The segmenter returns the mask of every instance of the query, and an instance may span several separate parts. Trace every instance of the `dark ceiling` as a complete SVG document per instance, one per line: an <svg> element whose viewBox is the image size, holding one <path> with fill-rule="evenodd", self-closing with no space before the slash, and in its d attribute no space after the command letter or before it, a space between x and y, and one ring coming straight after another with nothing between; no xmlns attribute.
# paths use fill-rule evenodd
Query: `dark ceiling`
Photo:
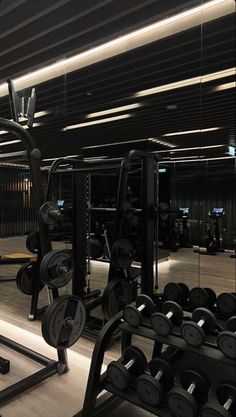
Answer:
<svg viewBox="0 0 236 417"><path fill-rule="evenodd" d="M214 92L214 86L235 80L234 76L210 82L163 92L158 94L134 98L134 94L141 90L235 67L235 14L233 13L205 24L200 18L198 26L82 69L73 72L36 86L37 96L36 112L44 110L51 110L48 115L37 120L42 125L33 129L32 133L45 158L82 153L92 156L123 154L129 148L147 148L153 150L170 150L168 146L141 139L153 137L180 147L190 147L228 144L235 133L235 92L233 88ZM43 0L36 2L29 0L1 0L0 5L0 82L24 74L62 58L68 57L121 35L196 5L200 5L204 1L150 0L102 0ZM62 130L65 126L86 121L85 114L137 102L141 104L140 108L131 111L132 117L126 119L64 132ZM198 134L164 137L164 133L208 128L221 126L220 130ZM10 111L7 97L0 97L0 116L10 118ZM202 156L222 155L222 147L202 151ZM21 145L16 144L0 148L1 153L21 150ZM11 140L11 134L0 136L0 142ZM116 142L128 142L114 146Z"/></svg>

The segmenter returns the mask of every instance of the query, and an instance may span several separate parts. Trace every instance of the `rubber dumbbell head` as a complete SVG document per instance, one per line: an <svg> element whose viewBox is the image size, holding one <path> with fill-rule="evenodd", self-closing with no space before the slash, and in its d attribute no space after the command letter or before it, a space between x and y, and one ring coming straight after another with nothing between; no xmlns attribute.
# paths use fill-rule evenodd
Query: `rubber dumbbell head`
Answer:
<svg viewBox="0 0 236 417"><path fill-rule="evenodd" d="M222 353L227 357L231 359L236 359L236 316L232 316L228 321L227 324L227 331L224 331L219 334L217 338L217 344Z"/></svg>
<svg viewBox="0 0 236 417"><path fill-rule="evenodd" d="M155 305L152 299L148 296L143 294L138 297L136 301L136 305L130 305L126 306L123 313L123 317L126 322L130 325L134 327L138 327L142 322L144 317L146 317L150 316L155 307Z"/></svg>
<svg viewBox="0 0 236 417"><path fill-rule="evenodd" d="M183 283L179 283L169 282L164 288L164 297L168 300L172 301L181 302L182 303L187 302L189 295L190 291L187 285Z"/></svg>
<svg viewBox="0 0 236 417"><path fill-rule="evenodd" d="M236 415L236 386L234 382L223 382L217 387L216 392L216 396L219 403L212 402L207 403L202 407L200 417L232 417Z"/></svg>
<svg viewBox="0 0 236 417"><path fill-rule="evenodd" d="M136 389L139 396L143 402L152 406L156 406L162 402L163 396L166 391L170 389L174 379L174 375L173 370L171 364L167 360L160 358L156 358L151 361L148 366L150 373L143 374L139 376L136 382Z"/></svg>
<svg viewBox="0 0 236 417"><path fill-rule="evenodd" d="M172 332L173 324L180 324L183 318L183 311L181 306L177 303L173 301L167 301L163 303L162 308L162 312L158 312L153 314L151 320L152 327L157 334L163 336L167 336Z"/></svg>
<svg viewBox="0 0 236 417"><path fill-rule="evenodd" d="M195 287L190 291L189 298L190 303L193 308L204 307L213 307L216 302L216 295L214 291L210 288L205 288Z"/></svg>
<svg viewBox="0 0 236 417"><path fill-rule="evenodd" d="M182 387L175 387L168 392L167 399L168 405L171 411L175 417L197 417L199 410L199 406L205 402L207 398L209 391L209 383L206 377L198 371L192 370L187 370L180 376L180 380Z"/></svg>
<svg viewBox="0 0 236 417"><path fill-rule="evenodd" d="M144 373L147 365L147 361L145 356L143 352L138 348L133 346L130 346L125 349L122 360L118 361L114 361L109 364L107 368L107 374L109 382L120 391L124 391L129 385L133 383L140 374Z"/></svg>
<svg viewBox="0 0 236 417"><path fill-rule="evenodd" d="M236 313L236 294L232 293L223 293L219 295L217 299L217 308L220 314L228 316L231 316Z"/></svg>
<svg viewBox="0 0 236 417"><path fill-rule="evenodd" d="M193 321L185 321L181 326L180 331L183 338L187 344L195 347L199 347L204 344L207 333L212 330L216 328L217 324L216 319L214 315L211 311L204 308L199 308L194 310L192 317Z"/></svg>

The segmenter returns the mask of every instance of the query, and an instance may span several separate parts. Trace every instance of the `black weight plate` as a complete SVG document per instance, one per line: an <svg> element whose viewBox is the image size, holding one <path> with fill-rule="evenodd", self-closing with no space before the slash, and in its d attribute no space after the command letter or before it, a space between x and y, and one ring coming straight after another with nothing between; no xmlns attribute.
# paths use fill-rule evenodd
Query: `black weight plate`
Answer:
<svg viewBox="0 0 236 417"><path fill-rule="evenodd" d="M179 301L181 299L182 291L180 285L176 283L172 282L171 282L167 284L166 285L164 288L164 295L167 300L175 301Z"/></svg>
<svg viewBox="0 0 236 417"><path fill-rule="evenodd" d="M95 237L91 237L90 242L90 255L92 259L98 259L102 257L104 253L103 252L103 246L104 246L102 242L98 237L94 236Z"/></svg>
<svg viewBox="0 0 236 417"><path fill-rule="evenodd" d="M149 362L149 368L151 375L155 377L158 372L158 371L162 370L163 371L163 375L161 378L161 383L167 388L174 379L174 372L170 363L166 360L161 357L158 358L155 358Z"/></svg>
<svg viewBox="0 0 236 417"><path fill-rule="evenodd" d="M133 245L131 241L127 239L118 239L113 245L111 251L111 262L114 267L121 269L130 268L132 263L134 259L134 250Z"/></svg>
<svg viewBox="0 0 236 417"><path fill-rule="evenodd" d="M139 327L142 322L142 315L138 309L134 306L131 305L129 306L130 305L126 306L123 313L123 317L126 322L131 326L134 327Z"/></svg>
<svg viewBox="0 0 236 417"><path fill-rule="evenodd" d="M222 353L227 357L232 359L236 359L236 333L234 333L230 331L225 331L221 333L220 333L217 338L217 344Z"/></svg>
<svg viewBox="0 0 236 417"><path fill-rule="evenodd" d="M23 294L27 295L32 296L34 289L34 281L36 276L39 272L34 262L28 262L24 264L23 264L17 273L16 278L16 283L17 287ZM41 280L40 285L40 292L44 287L44 285Z"/></svg>
<svg viewBox="0 0 236 417"><path fill-rule="evenodd" d="M131 374L137 377L145 371L147 364L147 360L142 350L135 346L128 346L124 351L123 358L124 358L123 363L127 363L132 359L136 360L135 361L135 365L129 370Z"/></svg>
<svg viewBox="0 0 236 417"><path fill-rule="evenodd" d="M201 410L200 417L232 417L232 414L220 405L219 404L212 401L204 405Z"/></svg>
<svg viewBox="0 0 236 417"><path fill-rule="evenodd" d="M217 300L216 294L214 290L210 288L205 288L206 292L207 291L209 299L208 297L208 306L213 307L216 302L216 298Z"/></svg>
<svg viewBox="0 0 236 417"><path fill-rule="evenodd" d="M183 318L183 311L182 307L179 304L174 301L167 301L163 303L162 308L162 312L165 314L169 313L167 312L172 312L174 313L171 319L174 323L179 323Z"/></svg>
<svg viewBox="0 0 236 417"><path fill-rule="evenodd" d="M136 382L136 389L139 396L143 402L152 406L156 406L161 403L163 396L163 388L160 382L156 380L153 376L146 374L139 376Z"/></svg>
<svg viewBox="0 0 236 417"><path fill-rule="evenodd" d="M182 325L180 329L181 334L183 338L186 342L187 344L195 347L199 347L203 345L205 341L205 333L203 329L197 325L197 323L191 321L187 321L182 324Z"/></svg>
<svg viewBox="0 0 236 417"><path fill-rule="evenodd" d="M128 387L130 380L130 374L129 372L122 363L117 361L113 361L108 365L107 372L108 379L110 383L118 389L118 390L123 391Z"/></svg>
<svg viewBox="0 0 236 417"><path fill-rule="evenodd" d="M180 287L182 291L181 299L186 300L190 297L189 296L190 291L188 286L184 283L178 283L178 284Z"/></svg>
<svg viewBox="0 0 236 417"><path fill-rule="evenodd" d="M63 295L54 300L47 308L42 321L42 334L46 342L51 346L58 349L63 350L73 345L80 337L85 325L86 317L86 312L85 307L81 300L78 297L69 295Z"/></svg>
<svg viewBox="0 0 236 417"><path fill-rule="evenodd" d="M38 254L39 251L41 246L40 243L40 239L39 232L37 231L35 232L31 232L27 237L26 242L26 246L29 252L33 253L34 254Z"/></svg>
<svg viewBox="0 0 236 417"><path fill-rule="evenodd" d="M193 311L192 316L193 319L196 323L202 319L205 321L204 328L205 328L209 331L214 329L216 327L217 323L216 317L215 317L214 313L207 309L203 307L202 308L198 308Z"/></svg>
<svg viewBox="0 0 236 417"><path fill-rule="evenodd" d="M196 387L194 391L194 397L199 400L202 401L206 399L208 395L210 387L209 382L205 375L204 375L197 370L193 369L188 369L183 372L180 376L180 381L184 389L187 390L192 383L196 383Z"/></svg>
<svg viewBox="0 0 236 417"><path fill-rule="evenodd" d="M167 398L168 405L171 411L175 417L197 417L198 415L198 406L196 401L194 397L186 391L184 389L176 387L169 391Z"/></svg>
<svg viewBox="0 0 236 417"><path fill-rule="evenodd" d="M168 318L167 318L165 314L158 312L156 313L154 313L151 318L151 324L154 331L159 335L164 336L168 336L172 331L173 326L172 321Z"/></svg>
<svg viewBox="0 0 236 417"><path fill-rule="evenodd" d="M235 313L236 311L236 297L234 294L228 293L223 293L219 295L217 299L217 307L220 313L227 315L231 315Z"/></svg>
<svg viewBox="0 0 236 417"><path fill-rule="evenodd" d="M207 292L204 288L196 287L190 291L189 297L190 303L191 304L193 308L202 307L204 307L208 305L208 303L209 297Z"/></svg>
<svg viewBox="0 0 236 417"><path fill-rule="evenodd" d="M152 311L154 310L155 306L153 300L148 296L144 294L141 294L137 297L136 302L136 306L138 307L143 304L147 307L143 310L142 309L142 314L145 315L149 316Z"/></svg>
<svg viewBox="0 0 236 417"><path fill-rule="evenodd" d="M129 281L125 279L116 279L109 282L105 289L103 293L102 302L102 307L104 315L105 320L108 320L113 317L127 305L133 302L133 289Z"/></svg>
<svg viewBox="0 0 236 417"><path fill-rule="evenodd" d="M236 316L232 316L228 321L227 324L227 328L229 331L236 332Z"/></svg>
<svg viewBox="0 0 236 417"><path fill-rule="evenodd" d="M42 281L50 288L61 288L68 284L72 278L73 274L73 261L71 251L67 250L52 250L46 254L43 258L41 262L40 269L40 273Z"/></svg>
<svg viewBox="0 0 236 417"><path fill-rule="evenodd" d="M224 405L226 401L230 398L234 399L230 408L230 416L233 415L235 416L236 410L236 386L235 382L231 381L223 381L225 382L221 382L220 385L217 386L216 393L217 398L221 405Z"/></svg>
<svg viewBox="0 0 236 417"><path fill-rule="evenodd" d="M56 223L60 218L60 210L56 204L50 201L47 201L49 202L45 202L40 208L39 211L39 215L40 219L43 224L52 225ZM53 212L53 216L52 214Z"/></svg>

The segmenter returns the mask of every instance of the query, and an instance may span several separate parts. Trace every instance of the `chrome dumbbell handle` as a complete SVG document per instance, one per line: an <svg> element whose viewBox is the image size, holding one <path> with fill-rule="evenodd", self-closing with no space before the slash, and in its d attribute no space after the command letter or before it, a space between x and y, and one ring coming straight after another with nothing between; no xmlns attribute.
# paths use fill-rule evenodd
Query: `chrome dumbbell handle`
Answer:
<svg viewBox="0 0 236 417"><path fill-rule="evenodd" d="M124 365L127 370L130 369L135 362L135 361L136 360L132 359L126 364L124 364Z"/></svg>
<svg viewBox="0 0 236 417"><path fill-rule="evenodd" d="M196 384L195 383L191 383L187 391L188 393L192 395L196 387Z"/></svg>

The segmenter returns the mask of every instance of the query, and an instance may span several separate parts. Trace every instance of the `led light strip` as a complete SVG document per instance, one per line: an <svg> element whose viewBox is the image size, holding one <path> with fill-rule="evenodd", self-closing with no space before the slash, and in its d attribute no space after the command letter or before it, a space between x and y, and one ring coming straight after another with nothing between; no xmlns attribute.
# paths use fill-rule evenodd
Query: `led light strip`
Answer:
<svg viewBox="0 0 236 417"><path fill-rule="evenodd" d="M222 128L220 127L211 127L213 128L198 129L186 131L181 131L169 133L162 135L163 137L176 136L180 135L180 136L188 134L192 134L208 132L213 131L219 130Z"/></svg>
<svg viewBox="0 0 236 417"><path fill-rule="evenodd" d="M206 23L215 19L235 12L235 7L234 0L211 0L199 6L189 9L167 18L161 20L108 42L104 43L99 46L78 54L68 59L64 59L15 79L14 84L16 90L27 88L76 70L127 52L142 46L194 27L199 26L201 19ZM0 84L0 96L8 95L7 83Z"/></svg>
<svg viewBox="0 0 236 417"><path fill-rule="evenodd" d="M111 122L124 119L131 117L131 115L129 114L123 114L125 115L116 116L103 119L99 119L94 121L89 122L85 122L73 125L66 126L66 127L62 129L62 131L66 131L69 130L82 128L93 125L102 124Z"/></svg>
<svg viewBox="0 0 236 417"><path fill-rule="evenodd" d="M117 113L118 112L122 112L128 110L130 110L138 108L142 106L140 103L133 103L135 104L131 104L118 107L109 109L108 110L100 111L88 114L86 117L87 118L92 118L102 116L109 114Z"/></svg>

